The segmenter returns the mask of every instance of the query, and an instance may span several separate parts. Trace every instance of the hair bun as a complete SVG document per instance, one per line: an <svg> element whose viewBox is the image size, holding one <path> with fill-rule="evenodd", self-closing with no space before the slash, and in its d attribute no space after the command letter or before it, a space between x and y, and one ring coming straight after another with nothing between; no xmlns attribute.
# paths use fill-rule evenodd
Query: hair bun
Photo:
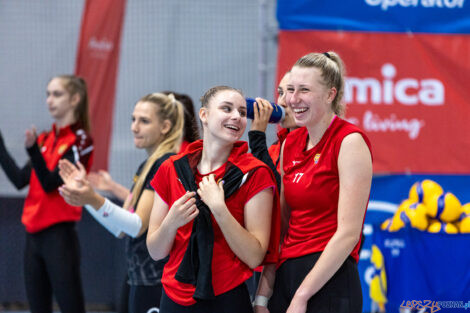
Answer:
<svg viewBox="0 0 470 313"><path fill-rule="evenodd" d="M168 94L168 97L172 103L172 104L176 104L176 99L173 93L169 93L171 94Z"/></svg>

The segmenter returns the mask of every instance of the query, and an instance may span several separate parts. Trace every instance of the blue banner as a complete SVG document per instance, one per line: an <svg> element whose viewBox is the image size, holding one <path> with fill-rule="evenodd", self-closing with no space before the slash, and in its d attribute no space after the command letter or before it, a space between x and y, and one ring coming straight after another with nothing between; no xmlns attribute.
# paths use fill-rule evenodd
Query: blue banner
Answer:
<svg viewBox="0 0 470 313"><path fill-rule="evenodd" d="M447 33L452 34L470 34L470 5L467 0L339 0L335 1L289 0L278 0L277 17L281 30L331 30L389 32Z"/></svg>
<svg viewBox="0 0 470 313"><path fill-rule="evenodd" d="M466 234L433 234L410 228L406 228L394 233L383 231L376 227L374 229L373 242L380 250L383 256L388 288L386 312L398 312L399 307L406 308L421 309L425 305L434 306L434 312L438 312L436 305L444 312L461 312L465 309L470 307L470 251L468 247L470 235ZM424 301L430 301L426 305Z"/></svg>
<svg viewBox="0 0 470 313"><path fill-rule="evenodd" d="M385 175L373 177L370 200L364 223L364 241L358 265L363 291L363 312L371 312L371 300L369 296L369 288L372 279L377 272L370 260L372 253L371 249L373 244L380 246L380 241L389 238L402 237L406 234L412 233L418 239L409 241L399 240L407 245L407 251L423 253L419 258L441 258L438 256L444 252L441 248L431 249L425 253L430 246L436 244L436 240L443 240L444 244L462 251L458 252L470 254L469 250L461 246L465 241L468 247L470 235L466 234L461 235L429 234L414 230L405 230L394 233L382 232L378 226L386 219L393 216L399 204L404 200L408 198L409 190L414 183L426 179L430 179L440 184L445 191L454 193L463 204L470 202L470 176L466 175ZM413 281L410 286L415 286L415 281L423 282L422 271L408 271L405 278L397 275L401 275L402 267L406 268L411 261L407 256L387 262L390 266L386 268L389 279L387 297L393 302L388 305L394 309L389 312L397 312L398 305L395 301L404 300L426 300L422 298L418 299L418 295L424 296L415 292L410 294L405 293L410 289L403 289L401 284L406 282ZM428 264L434 264L427 267L426 271L433 270L431 277L446 277L447 271L441 272L441 265L437 266L433 263ZM433 300L464 301L470 300L470 285L467 279L467 299L443 298L436 298ZM453 280L442 280L439 289L449 290L454 282ZM450 251L446 251L446 257L454 258ZM403 262L397 269L394 262ZM429 243L425 242L428 238L432 239ZM466 264L463 258L462 267ZM468 274L461 272L462 277ZM400 281L399 285L394 281ZM385 257L386 252L382 251ZM415 258L412 262L417 262ZM445 257L441 260L446 261ZM388 254L391 255L391 249Z"/></svg>

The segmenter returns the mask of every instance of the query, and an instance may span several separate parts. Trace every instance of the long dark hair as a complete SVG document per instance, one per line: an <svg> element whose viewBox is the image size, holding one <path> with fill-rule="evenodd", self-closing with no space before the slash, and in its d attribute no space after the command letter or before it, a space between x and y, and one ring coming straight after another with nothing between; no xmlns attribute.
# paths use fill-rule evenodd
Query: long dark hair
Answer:
<svg viewBox="0 0 470 313"><path fill-rule="evenodd" d="M171 91L164 91L161 93L168 95L173 94L176 99L183 104L184 110L184 123L183 136L183 140L190 143L199 139L200 137L198 125L196 120L194 106L192 99L188 95Z"/></svg>

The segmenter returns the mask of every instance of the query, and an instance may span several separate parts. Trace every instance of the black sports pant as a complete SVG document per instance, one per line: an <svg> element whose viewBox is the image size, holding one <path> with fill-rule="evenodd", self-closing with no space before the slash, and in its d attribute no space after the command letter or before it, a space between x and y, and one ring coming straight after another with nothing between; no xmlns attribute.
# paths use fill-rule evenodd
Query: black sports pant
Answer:
<svg viewBox="0 0 470 313"><path fill-rule="evenodd" d="M26 238L26 244L24 258L24 267L26 291L30 307L32 313L52 313L52 295L54 294L60 308L61 312L74 313L85 313L84 300L80 272L80 248L74 222L67 222L57 224L37 233L31 234L27 233Z"/></svg>
<svg viewBox="0 0 470 313"><path fill-rule="evenodd" d="M362 313L362 291L356 262L353 258L349 256L339 269L327 283L313 296L309 300L307 306L307 313ZM268 305L270 313L285 313L296 291L304 279L316 263L321 254L321 252L287 260L277 269L273 293Z"/></svg>
<svg viewBox="0 0 470 313"><path fill-rule="evenodd" d="M129 313L159 313L160 302L162 293L162 288L161 284L154 286L137 286L131 285L129 292Z"/></svg>
<svg viewBox="0 0 470 313"><path fill-rule="evenodd" d="M160 306L160 313L252 313L253 311L249 293L246 284L244 283L237 287L223 294L219 295L213 300L198 301L196 304L189 306L182 306L172 301L166 294L163 289L162 298Z"/></svg>

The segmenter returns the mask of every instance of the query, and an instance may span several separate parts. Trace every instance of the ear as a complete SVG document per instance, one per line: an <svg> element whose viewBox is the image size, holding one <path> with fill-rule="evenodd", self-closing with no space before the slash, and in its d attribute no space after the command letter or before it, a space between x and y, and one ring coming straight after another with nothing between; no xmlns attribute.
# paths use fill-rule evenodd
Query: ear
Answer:
<svg viewBox="0 0 470 313"><path fill-rule="evenodd" d="M71 103L74 108L76 108L78 104L80 101L80 95L77 93L76 93L71 96Z"/></svg>
<svg viewBox="0 0 470 313"><path fill-rule="evenodd" d="M334 87L333 87L329 90L328 95L328 102L331 104L334 100L337 94L337 89Z"/></svg>
<svg viewBox="0 0 470 313"><path fill-rule="evenodd" d="M203 125L207 124L208 115L208 111L206 107L201 107L199 111L199 117Z"/></svg>
<svg viewBox="0 0 470 313"><path fill-rule="evenodd" d="M173 126L171 121L167 119L163 121L162 126L161 132L162 134L166 134L171 130L172 126Z"/></svg>

